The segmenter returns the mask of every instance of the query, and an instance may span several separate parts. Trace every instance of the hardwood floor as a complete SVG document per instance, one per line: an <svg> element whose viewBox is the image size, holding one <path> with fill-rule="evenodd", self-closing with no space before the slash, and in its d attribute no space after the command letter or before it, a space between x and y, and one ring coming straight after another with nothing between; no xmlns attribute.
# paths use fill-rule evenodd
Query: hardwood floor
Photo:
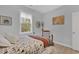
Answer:
<svg viewBox="0 0 79 59"><path fill-rule="evenodd" d="M72 49L58 44L54 44L54 45L58 52L58 54L78 54L79 52L79 51L76 51Z"/></svg>

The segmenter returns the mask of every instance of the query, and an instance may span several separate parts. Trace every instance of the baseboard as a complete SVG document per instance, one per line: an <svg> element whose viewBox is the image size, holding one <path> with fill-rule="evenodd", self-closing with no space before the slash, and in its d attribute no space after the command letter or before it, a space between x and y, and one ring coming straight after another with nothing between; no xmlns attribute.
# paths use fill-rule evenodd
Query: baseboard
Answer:
<svg viewBox="0 0 79 59"><path fill-rule="evenodd" d="M56 43L66 47L73 48L71 46L60 42L56 41L53 42Z"/></svg>

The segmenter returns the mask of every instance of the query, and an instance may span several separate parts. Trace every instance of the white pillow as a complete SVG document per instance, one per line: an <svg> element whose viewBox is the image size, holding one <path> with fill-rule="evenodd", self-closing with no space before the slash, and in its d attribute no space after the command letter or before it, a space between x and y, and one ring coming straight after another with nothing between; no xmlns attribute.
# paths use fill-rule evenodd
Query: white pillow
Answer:
<svg viewBox="0 0 79 59"><path fill-rule="evenodd" d="M5 37L0 34L0 47L6 47L11 45L9 41L8 40L4 38Z"/></svg>
<svg viewBox="0 0 79 59"><path fill-rule="evenodd" d="M5 34L4 37L12 44L16 43L19 39L19 36L18 36L11 34Z"/></svg>

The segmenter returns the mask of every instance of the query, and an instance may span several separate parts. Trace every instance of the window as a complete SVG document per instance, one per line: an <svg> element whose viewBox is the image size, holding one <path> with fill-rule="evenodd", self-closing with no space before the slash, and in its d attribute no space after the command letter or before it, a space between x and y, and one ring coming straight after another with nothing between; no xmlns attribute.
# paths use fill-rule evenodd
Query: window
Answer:
<svg viewBox="0 0 79 59"><path fill-rule="evenodd" d="M20 32L23 33L32 33L32 16L28 14L26 14L23 12L21 12L21 16L20 23Z"/></svg>

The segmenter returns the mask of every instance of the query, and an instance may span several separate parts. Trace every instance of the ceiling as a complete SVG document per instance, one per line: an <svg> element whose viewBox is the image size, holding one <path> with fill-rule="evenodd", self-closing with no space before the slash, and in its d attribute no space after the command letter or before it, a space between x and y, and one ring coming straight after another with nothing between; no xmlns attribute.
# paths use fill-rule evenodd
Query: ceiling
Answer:
<svg viewBox="0 0 79 59"><path fill-rule="evenodd" d="M50 12L48 11L55 10L57 8L61 7L61 5L29 5L25 6L27 7L40 12L43 13Z"/></svg>

